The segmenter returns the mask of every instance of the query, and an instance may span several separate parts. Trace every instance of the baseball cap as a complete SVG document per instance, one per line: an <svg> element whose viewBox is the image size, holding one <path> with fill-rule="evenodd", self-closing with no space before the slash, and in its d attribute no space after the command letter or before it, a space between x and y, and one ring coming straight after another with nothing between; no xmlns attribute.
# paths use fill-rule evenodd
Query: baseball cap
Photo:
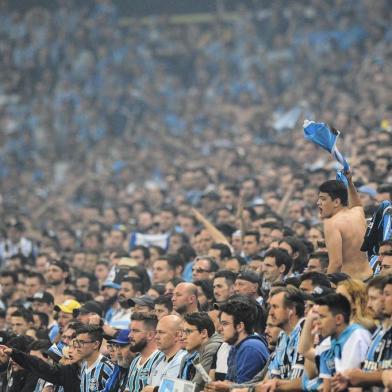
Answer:
<svg viewBox="0 0 392 392"><path fill-rule="evenodd" d="M77 309L81 307L81 305L78 301L71 299L64 301L63 303L54 307L54 310L59 311L61 311L65 313L72 314L74 309Z"/></svg>
<svg viewBox="0 0 392 392"><path fill-rule="evenodd" d="M32 302L36 302L34 301L50 304L54 304L54 299L53 295L48 292L44 291L45 292L38 292L33 295L33 297L29 297L28 300L28 301Z"/></svg>
<svg viewBox="0 0 392 392"><path fill-rule="evenodd" d="M241 272L237 275L236 280L244 280L253 283L258 283L256 284L260 285L260 279L259 275L251 271L245 271Z"/></svg>
<svg viewBox="0 0 392 392"><path fill-rule="evenodd" d="M97 314L101 317L103 312L103 308L101 304L95 301L88 301L80 307L78 308L73 309L73 316L76 317L80 314L96 313Z"/></svg>
<svg viewBox="0 0 392 392"><path fill-rule="evenodd" d="M110 343L121 345L127 345L130 343L129 340L128 336L131 330L129 329L121 329L116 336L108 341Z"/></svg>
<svg viewBox="0 0 392 392"><path fill-rule="evenodd" d="M128 304L132 307L136 305L147 306L151 308L152 310L154 307L154 298L148 295L144 295L140 297L135 297L128 300Z"/></svg>

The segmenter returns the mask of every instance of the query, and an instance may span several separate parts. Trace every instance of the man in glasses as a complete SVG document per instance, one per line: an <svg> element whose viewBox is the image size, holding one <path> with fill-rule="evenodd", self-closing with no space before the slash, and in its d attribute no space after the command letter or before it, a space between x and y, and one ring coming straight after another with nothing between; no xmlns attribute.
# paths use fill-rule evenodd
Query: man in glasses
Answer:
<svg viewBox="0 0 392 392"><path fill-rule="evenodd" d="M200 374L196 370L194 364L200 363L207 373L210 371L214 357L223 341L222 337L215 332L215 327L213 322L206 312L200 312L198 313L188 314L184 316L184 321L182 325L182 339L184 346L188 353L183 359L180 367L179 378L185 380L191 381L196 384L196 392L203 390L205 383Z"/></svg>
<svg viewBox="0 0 392 392"><path fill-rule="evenodd" d="M84 325L76 330L76 337L72 342L73 346L78 354L84 362L82 362L80 392L95 392L104 391L106 383L113 370L114 366L109 359L104 356L100 353L100 350L103 338L103 331L101 327L93 325Z"/></svg>
<svg viewBox="0 0 392 392"><path fill-rule="evenodd" d="M192 281L201 280L205 280L212 279L215 272L219 269L218 265L212 257L208 256L200 256L195 259L194 264L192 268Z"/></svg>

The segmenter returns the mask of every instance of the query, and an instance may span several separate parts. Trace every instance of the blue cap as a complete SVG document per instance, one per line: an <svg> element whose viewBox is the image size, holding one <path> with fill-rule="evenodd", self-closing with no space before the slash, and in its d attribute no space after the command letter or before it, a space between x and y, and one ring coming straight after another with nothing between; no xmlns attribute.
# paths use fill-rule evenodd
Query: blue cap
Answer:
<svg viewBox="0 0 392 392"><path fill-rule="evenodd" d="M117 335L113 339L109 340L109 343L121 345L126 345L130 343L128 336L131 330L129 329L121 329Z"/></svg>

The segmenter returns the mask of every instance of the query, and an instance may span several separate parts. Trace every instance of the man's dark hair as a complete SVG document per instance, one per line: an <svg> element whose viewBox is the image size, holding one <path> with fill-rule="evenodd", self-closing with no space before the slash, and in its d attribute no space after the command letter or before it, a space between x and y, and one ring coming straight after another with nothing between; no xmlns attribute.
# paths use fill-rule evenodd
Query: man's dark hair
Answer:
<svg viewBox="0 0 392 392"><path fill-rule="evenodd" d="M260 225L260 228L267 228L273 230L282 230L282 225L280 223L273 221L269 222L266 222Z"/></svg>
<svg viewBox="0 0 392 392"><path fill-rule="evenodd" d="M193 313L184 315L184 321L191 325L195 326L198 330L200 332L202 332L205 328L207 331L208 337L211 337L215 332L215 327L213 322L209 316L207 312L200 312L196 313Z"/></svg>
<svg viewBox="0 0 392 392"><path fill-rule="evenodd" d="M29 345L35 340L29 336L24 335L20 335L10 339L7 343L7 346L13 349L14 349L27 353L29 349Z"/></svg>
<svg viewBox="0 0 392 392"><path fill-rule="evenodd" d="M279 245L285 242L290 246L293 251L293 253L297 253L298 255L293 261L292 271L295 272L302 273L307 265L308 257L308 253L307 248L303 241L297 238L292 236L287 236L289 237L285 237L279 241Z"/></svg>
<svg viewBox="0 0 392 392"><path fill-rule="evenodd" d="M242 322L244 324L245 330L248 335L252 334L254 331L256 309L254 305L250 301L246 302L242 301L237 301L233 299L224 304L219 307L220 315L223 312L229 315L233 316L234 327Z"/></svg>
<svg viewBox="0 0 392 392"><path fill-rule="evenodd" d="M301 277L301 282L306 281L304 280L309 280L311 281L313 286L321 286L330 288L331 287L331 283L327 276L327 275L317 271L311 271L304 273Z"/></svg>
<svg viewBox="0 0 392 392"><path fill-rule="evenodd" d="M280 293L284 293L283 304L285 308L291 308L295 310L297 317L301 318L304 316L305 304L305 296L301 290L294 287L279 287L270 291L270 298L275 295Z"/></svg>
<svg viewBox="0 0 392 392"><path fill-rule="evenodd" d="M20 308L11 314L11 317L19 317L23 318L26 322L31 323L33 323L33 316L31 312L29 310Z"/></svg>
<svg viewBox="0 0 392 392"><path fill-rule="evenodd" d="M48 327L49 321L49 317L46 313L40 312L33 312L33 315L37 315L40 320L42 326L46 329Z"/></svg>
<svg viewBox="0 0 392 392"><path fill-rule="evenodd" d="M389 276L386 276L384 281L383 288L383 289L388 285L392 285L392 275L387 275Z"/></svg>
<svg viewBox="0 0 392 392"><path fill-rule="evenodd" d="M245 232L243 237L250 236L256 237L255 238L257 243L261 242L260 241L260 233L258 231L254 230L249 230Z"/></svg>
<svg viewBox="0 0 392 392"><path fill-rule="evenodd" d="M321 306L327 306L330 312L335 316L339 314L343 315L345 323L349 325L351 313L351 307L350 303L346 297L341 294L331 293L333 294L328 294L322 297L315 300L315 304Z"/></svg>
<svg viewBox="0 0 392 392"><path fill-rule="evenodd" d="M212 300L214 296L213 291L213 285L211 280L207 279L208 280L198 280L193 282L194 285L200 287L207 298L208 300Z"/></svg>
<svg viewBox="0 0 392 392"><path fill-rule="evenodd" d="M370 287L371 288L377 289L381 291L383 290L384 284L386 280L386 277L381 275L377 275L375 276L367 282L367 289L368 291Z"/></svg>
<svg viewBox="0 0 392 392"><path fill-rule="evenodd" d="M36 272L29 272L27 276L27 278L37 278L39 282L41 285L45 285L46 284L46 280L42 273Z"/></svg>
<svg viewBox="0 0 392 392"><path fill-rule="evenodd" d="M121 279L121 282L127 282L131 284L133 288L137 293L138 290L141 294L143 289L142 284L142 283L139 278L138 278L131 276L126 276Z"/></svg>
<svg viewBox="0 0 392 392"><path fill-rule="evenodd" d="M50 347L51 346L51 342L48 340L42 339L38 339L40 340L33 341L29 346L28 350L31 351L40 351L41 353L45 353Z"/></svg>
<svg viewBox="0 0 392 392"><path fill-rule="evenodd" d="M325 269L328 267L329 263L329 259L328 252L318 251L320 252L315 252L310 254L309 259L315 259L319 260L321 267Z"/></svg>
<svg viewBox="0 0 392 392"><path fill-rule="evenodd" d="M216 272L214 276L214 279L219 278L223 278L227 281L225 282L230 286L234 284L237 274L229 270L220 270Z"/></svg>
<svg viewBox="0 0 392 392"><path fill-rule="evenodd" d="M131 321L141 321L143 322L145 327L149 328L151 330L155 330L158 322L157 316L154 314L149 314L137 312L131 314Z"/></svg>
<svg viewBox="0 0 392 392"><path fill-rule="evenodd" d="M230 258L232 254L231 255L231 251L228 245L221 243L214 243L211 247L210 249L215 249L220 251L220 256L221 260L224 260Z"/></svg>
<svg viewBox="0 0 392 392"><path fill-rule="evenodd" d="M17 284L18 282L18 277L16 273L12 271L1 271L0 276L1 277L11 277L13 281L14 284Z"/></svg>
<svg viewBox="0 0 392 392"><path fill-rule="evenodd" d="M339 199L340 199L341 203L344 207L348 205L348 193L346 188L342 181L334 180L328 180L319 186L319 192L322 192L328 194L331 198L332 200Z"/></svg>
<svg viewBox="0 0 392 392"><path fill-rule="evenodd" d="M269 250L265 253L264 258L269 257L271 257L275 259L275 263L277 267L284 265L285 267L284 275L287 275L292 265L292 259L286 251L282 249L276 248L274 248Z"/></svg>
<svg viewBox="0 0 392 392"><path fill-rule="evenodd" d="M155 305L162 305L170 312L172 312L173 308L173 304L170 296L162 295L155 299L154 304Z"/></svg>
<svg viewBox="0 0 392 392"><path fill-rule="evenodd" d="M87 325L83 324L82 326L76 329L76 337L81 334L88 334L92 342L98 341L101 346L103 338L104 333L102 328L101 326L93 325Z"/></svg>
<svg viewBox="0 0 392 392"><path fill-rule="evenodd" d="M151 286L151 283L150 278L147 271L145 267L140 265L139 265L128 268L130 272L131 271L138 275L142 284L142 294L143 294L148 291L148 290Z"/></svg>
<svg viewBox="0 0 392 392"><path fill-rule="evenodd" d="M209 256L198 256L197 258L196 256L195 262L199 260L207 260L209 263L209 272L214 272L218 271L219 267L219 266L213 257Z"/></svg>
<svg viewBox="0 0 392 392"><path fill-rule="evenodd" d="M387 239L389 240L384 240L379 243L379 246L383 246L388 245L392 247L392 239Z"/></svg>

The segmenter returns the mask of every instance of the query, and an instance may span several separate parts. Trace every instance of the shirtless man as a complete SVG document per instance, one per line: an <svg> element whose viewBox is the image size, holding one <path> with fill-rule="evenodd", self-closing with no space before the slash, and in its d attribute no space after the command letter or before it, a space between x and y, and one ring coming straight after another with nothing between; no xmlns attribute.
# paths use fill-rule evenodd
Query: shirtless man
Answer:
<svg viewBox="0 0 392 392"><path fill-rule="evenodd" d="M324 229L325 239L329 257L329 262L328 273L338 272L341 271L356 279L365 280L372 276L372 270L366 256L366 254L360 251L366 229L366 222L363 208L361 202L351 178L351 173L347 173L348 185L348 191L342 182L334 180L324 182L319 188L319 196L317 204L320 215L324 222Z"/></svg>

